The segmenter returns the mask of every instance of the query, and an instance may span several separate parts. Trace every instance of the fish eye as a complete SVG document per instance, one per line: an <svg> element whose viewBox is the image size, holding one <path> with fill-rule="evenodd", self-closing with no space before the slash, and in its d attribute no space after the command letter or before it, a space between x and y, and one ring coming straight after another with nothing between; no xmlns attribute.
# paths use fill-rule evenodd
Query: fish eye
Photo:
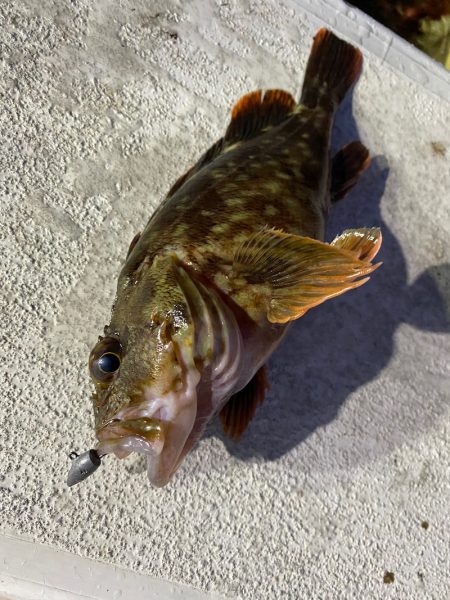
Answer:
<svg viewBox="0 0 450 600"><path fill-rule="evenodd" d="M91 353L89 361L89 367L91 376L96 383L107 385L113 380L120 367L122 354L122 348L120 342L115 338L106 337L102 339L94 348Z"/></svg>
<svg viewBox="0 0 450 600"><path fill-rule="evenodd" d="M110 352L105 352L98 360L98 366L101 371L105 373L115 373L119 369L121 360L117 354Z"/></svg>

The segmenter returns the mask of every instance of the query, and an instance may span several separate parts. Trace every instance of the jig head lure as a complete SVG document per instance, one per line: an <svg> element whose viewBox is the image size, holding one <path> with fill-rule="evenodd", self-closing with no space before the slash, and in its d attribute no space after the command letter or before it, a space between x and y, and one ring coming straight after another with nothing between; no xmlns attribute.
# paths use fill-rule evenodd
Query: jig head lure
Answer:
<svg viewBox="0 0 450 600"><path fill-rule="evenodd" d="M67 479L67 485L70 487L84 480L95 472L101 464L101 459L103 455L101 457L95 449L90 450L79 455L75 452L72 452L68 455L72 462Z"/></svg>

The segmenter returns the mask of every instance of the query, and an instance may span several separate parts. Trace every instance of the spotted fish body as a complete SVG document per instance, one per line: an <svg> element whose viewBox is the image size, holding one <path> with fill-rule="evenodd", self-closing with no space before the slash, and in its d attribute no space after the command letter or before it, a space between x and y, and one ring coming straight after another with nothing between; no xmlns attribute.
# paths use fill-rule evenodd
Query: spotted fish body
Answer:
<svg viewBox="0 0 450 600"><path fill-rule="evenodd" d="M262 401L267 384L264 363L280 342L290 323L315 305L364 283L377 265L370 264L382 242L379 229L348 230L330 244L323 243L327 215L332 202L346 194L369 163L368 151L358 142L351 143L330 160L330 133L336 108L361 71L361 53L323 28L315 37L299 104L289 93L277 90L247 94L235 105L225 136L213 145L186 174L177 181L140 236L135 237L120 275L111 321L90 356L90 367L96 390L93 397L99 453L114 452L120 459L135 451L147 454L149 480L158 487L166 484L213 416L219 413L226 433L238 439Z"/></svg>

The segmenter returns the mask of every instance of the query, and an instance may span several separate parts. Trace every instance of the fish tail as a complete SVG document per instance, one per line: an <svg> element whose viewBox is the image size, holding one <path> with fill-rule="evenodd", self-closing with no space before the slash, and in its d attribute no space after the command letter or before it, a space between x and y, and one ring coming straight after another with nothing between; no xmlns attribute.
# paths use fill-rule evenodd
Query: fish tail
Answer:
<svg viewBox="0 0 450 600"><path fill-rule="evenodd" d="M348 43L338 38L329 30L322 28L316 34L308 61L303 85L300 103L310 108L314 108L318 105L331 101L335 108L342 101L350 87L355 83L361 73L363 57L360 51Z"/></svg>

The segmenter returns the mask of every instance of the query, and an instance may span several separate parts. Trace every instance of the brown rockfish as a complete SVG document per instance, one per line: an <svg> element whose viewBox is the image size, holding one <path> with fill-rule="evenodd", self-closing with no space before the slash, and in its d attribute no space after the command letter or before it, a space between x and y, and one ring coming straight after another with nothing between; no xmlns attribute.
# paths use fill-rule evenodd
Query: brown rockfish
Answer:
<svg viewBox="0 0 450 600"><path fill-rule="evenodd" d="M164 486L201 436L208 422L218 413L226 433L237 439L242 434L264 397L267 382L264 364L282 339L290 323L324 301L364 284L377 265L370 264L381 244L381 232L376 228L349 229L329 243L323 243L328 210L353 186L370 161L367 149L357 140L330 157L330 134L336 109L361 72L362 53L323 28L314 39L299 103L287 92L279 90L257 91L243 96L234 107L225 133L170 190L168 195L150 219L144 231L134 237L119 278L111 320L90 355L89 364L95 387L93 398L98 454L114 453L120 459L135 451L148 455L148 477L155 486Z"/></svg>

